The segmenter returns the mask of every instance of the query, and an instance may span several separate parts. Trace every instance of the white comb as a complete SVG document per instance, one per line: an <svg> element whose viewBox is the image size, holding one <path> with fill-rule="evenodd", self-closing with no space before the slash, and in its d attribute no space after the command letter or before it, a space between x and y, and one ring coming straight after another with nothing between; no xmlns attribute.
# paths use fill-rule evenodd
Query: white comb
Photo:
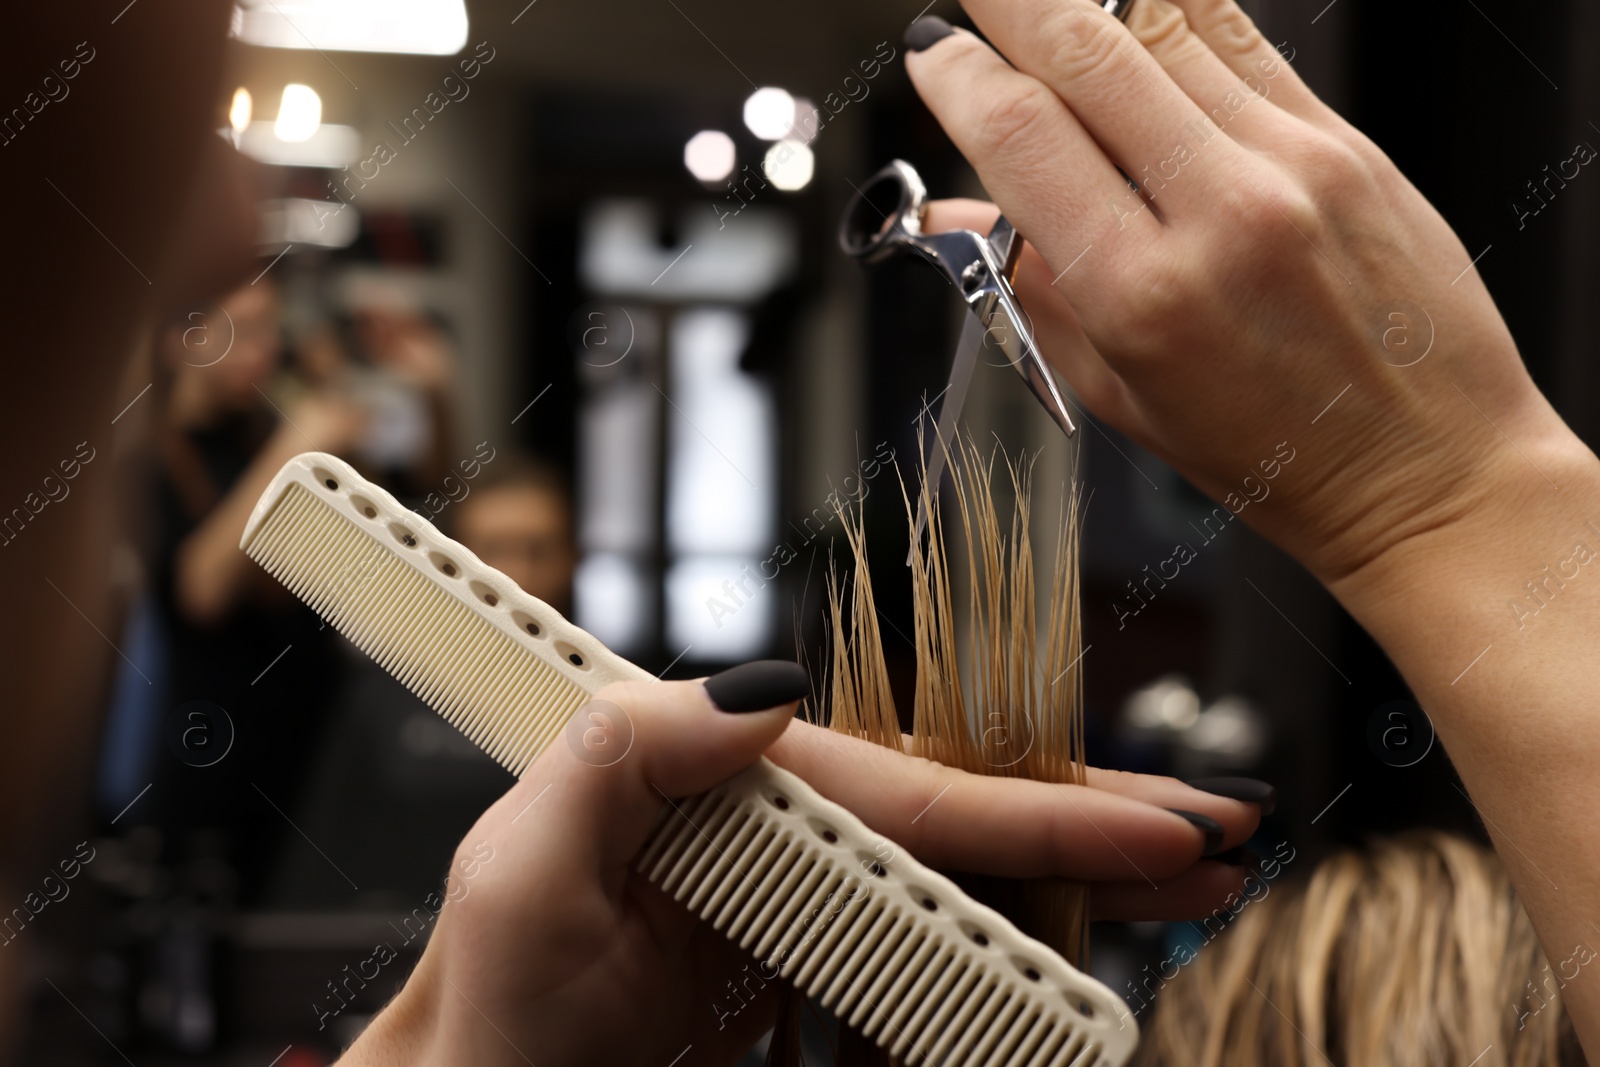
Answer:
<svg viewBox="0 0 1600 1067"><path fill-rule="evenodd" d="M719 787L674 803L639 858L638 869L652 882L758 958L764 977L782 976L906 1064L1122 1067L1137 1046L1137 1025L1119 997L889 842L797 777L763 759ZM250 516L240 547L513 774L520 775L602 685L653 677L610 651L331 455L306 452L277 474Z"/></svg>

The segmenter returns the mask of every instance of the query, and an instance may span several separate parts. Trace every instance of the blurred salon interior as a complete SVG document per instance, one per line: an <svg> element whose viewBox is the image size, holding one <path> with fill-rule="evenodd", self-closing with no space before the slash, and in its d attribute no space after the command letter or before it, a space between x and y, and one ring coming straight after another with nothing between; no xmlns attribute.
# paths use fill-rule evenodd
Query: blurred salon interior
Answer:
<svg viewBox="0 0 1600 1067"><path fill-rule="evenodd" d="M935 410L966 309L940 274L913 256L867 268L840 252L837 221L858 186L893 158L912 162L936 198L986 194L906 80L901 34L922 1L797 5L726 0L240 0L228 42L229 90L214 103L218 135L249 157L260 228L251 277L223 298L193 303L158 326L124 387L128 407L75 460L113 466L140 522L116 536L116 672L37 839L42 872L70 853L79 873L26 924L6 928L7 982L23 989L11 1063L329 1065L403 980L428 935L421 916L458 841L512 777L253 564L236 547L253 503L284 461L309 449L333 453L620 654L662 678L695 678L759 657L817 658L823 645L828 574L849 559L836 508L864 517L890 676L909 689L916 669L904 560L923 413ZM1090 751L1101 766L1184 776L1258 775L1267 763L1298 768L1250 847L1308 858L1375 833L1432 825L1482 837L1479 823L1425 717L1383 654L1310 577L1149 454L1084 412L1070 443L1006 368L979 365L963 417L973 442L1034 463L1036 536L1047 543L1069 483L1080 492L1084 699ZM1593 444L1600 382L1572 339L1592 332L1600 183L1576 181L1534 216L1524 179L1568 155L1574 116L1600 115L1600 80L1573 27L1596 16L1576 2L1541 5L1539 20L1501 0L1438 25L1424 7L1357 0L1260 0L1246 7L1314 89L1378 142L1463 235L1520 343L1535 378ZM1190 923L1097 924L1093 972L1118 992L1203 932ZM397 949L375 980L346 982L379 941ZM1494 25L1515 23L1536 74ZM103 56L121 24L109 24L89 44ZM958 5L937 0L930 10L961 24Z"/></svg>

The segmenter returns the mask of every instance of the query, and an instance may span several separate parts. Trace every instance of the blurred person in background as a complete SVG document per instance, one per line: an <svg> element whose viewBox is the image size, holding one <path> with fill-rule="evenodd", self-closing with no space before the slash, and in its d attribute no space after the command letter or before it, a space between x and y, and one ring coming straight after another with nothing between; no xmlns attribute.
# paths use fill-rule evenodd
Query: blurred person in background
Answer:
<svg viewBox="0 0 1600 1067"><path fill-rule="evenodd" d="M540 460L500 451L470 486L453 519L453 534L485 563L510 577L519 587L567 616L571 614L574 571L577 559L573 509L567 481L555 468Z"/></svg>
<svg viewBox="0 0 1600 1067"><path fill-rule="evenodd" d="M339 662L333 631L321 627L315 615L238 550L249 512L285 461L308 450L348 453L367 427L365 412L326 388L303 389L280 404L282 349L279 291L269 278L261 278L220 300L221 321L207 322L207 331L220 334L231 324L231 346L216 354L217 337L202 348L186 322L165 330L158 344L158 364L169 377L159 438L152 546L154 589L167 646L167 708L203 701L223 708L236 731L225 774L211 769L206 752L189 761L157 760L155 773L162 788L143 816L179 834L199 826L225 829L244 900L258 899L287 825L263 798L283 808L291 806L305 747L326 715Z"/></svg>

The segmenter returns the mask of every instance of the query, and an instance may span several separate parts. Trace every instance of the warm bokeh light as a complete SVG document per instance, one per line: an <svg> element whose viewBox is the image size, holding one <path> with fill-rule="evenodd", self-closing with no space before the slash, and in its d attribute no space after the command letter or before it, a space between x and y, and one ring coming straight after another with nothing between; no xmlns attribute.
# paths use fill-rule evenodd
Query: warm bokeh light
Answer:
<svg viewBox="0 0 1600 1067"><path fill-rule="evenodd" d="M240 133L249 125L252 115L252 98L248 89L241 87L235 90L228 114L230 126L236 133Z"/></svg>
<svg viewBox="0 0 1600 1067"><path fill-rule="evenodd" d="M283 89L278 116L273 130L278 139L288 142L301 142L310 139L316 132L321 122L322 102L315 90L305 84L289 83Z"/></svg>
<svg viewBox="0 0 1600 1067"><path fill-rule="evenodd" d="M767 178L776 188L786 191L796 191L802 189L811 181L814 171L814 156L811 150L802 143L792 140L782 140L771 146L767 151L763 165Z"/></svg>

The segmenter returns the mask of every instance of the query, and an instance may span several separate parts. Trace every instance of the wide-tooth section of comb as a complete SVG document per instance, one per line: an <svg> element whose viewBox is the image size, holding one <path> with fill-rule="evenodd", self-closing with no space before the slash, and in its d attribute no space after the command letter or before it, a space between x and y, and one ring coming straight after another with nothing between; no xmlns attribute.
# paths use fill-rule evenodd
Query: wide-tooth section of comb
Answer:
<svg viewBox="0 0 1600 1067"><path fill-rule="evenodd" d="M759 765L706 794L675 802L637 861L638 870L651 882L756 956L763 978L785 977L905 1064L986 1065L993 1067L1106 1067L1124 1062L1134 1040L1113 1018L1114 1029L1094 1024L1095 1010L1079 991L1055 985L1000 932L1005 920L968 902L947 882L902 855L888 858L824 816L804 785L787 772Z"/></svg>
<svg viewBox="0 0 1600 1067"><path fill-rule="evenodd" d="M518 776L566 724L572 713L590 699L588 693L518 646L517 641L399 558L382 540L299 484L290 484L248 544L248 553L331 625L403 683L509 771Z"/></svg>

